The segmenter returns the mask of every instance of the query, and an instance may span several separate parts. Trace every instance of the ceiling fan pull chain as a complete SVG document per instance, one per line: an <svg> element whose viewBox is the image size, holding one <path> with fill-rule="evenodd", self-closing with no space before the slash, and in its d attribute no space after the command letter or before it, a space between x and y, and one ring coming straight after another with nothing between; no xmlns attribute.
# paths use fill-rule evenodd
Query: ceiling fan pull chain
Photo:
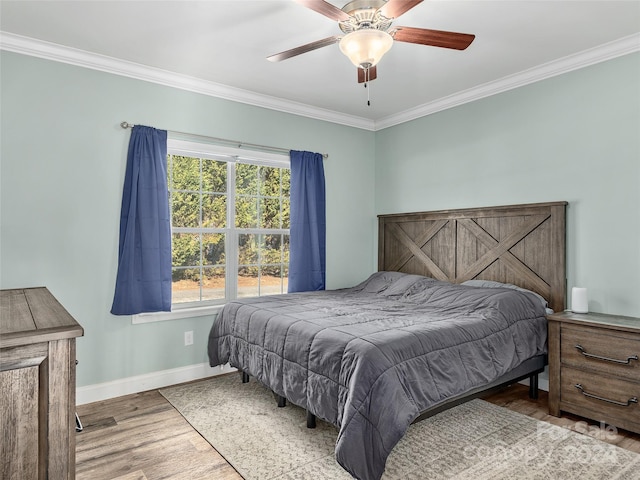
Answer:
<svg viewBox="0 0 640 480"><path fill-rule="evenodd" d="M367 67L365 71L365 81L364 86L367 90L367 105L370 106L370 90L368 87L368 83L370 79L370 67Z"/></svg>

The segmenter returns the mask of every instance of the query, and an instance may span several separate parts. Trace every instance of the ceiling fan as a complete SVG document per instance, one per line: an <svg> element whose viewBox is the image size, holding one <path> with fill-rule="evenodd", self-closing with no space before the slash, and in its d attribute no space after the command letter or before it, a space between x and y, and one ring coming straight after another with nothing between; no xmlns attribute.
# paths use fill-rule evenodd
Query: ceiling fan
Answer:
<svg viewBox="0 0 640 480"><path fill-rule="evenodd" d="M339 42L340 49L352 62L357 67L359 84L377 78L377 64L385 53L391 48L393 41L397 41L460 50L465 50L473 41L476 35L444 31L400 26L392 26L392 22L400 16L424 0L354 0L348 3L341 9L324 0L294 0L298 3L338 22L340 28L345 35L336 35L269 56L267 59L274 62L280 61Z"/></svg>

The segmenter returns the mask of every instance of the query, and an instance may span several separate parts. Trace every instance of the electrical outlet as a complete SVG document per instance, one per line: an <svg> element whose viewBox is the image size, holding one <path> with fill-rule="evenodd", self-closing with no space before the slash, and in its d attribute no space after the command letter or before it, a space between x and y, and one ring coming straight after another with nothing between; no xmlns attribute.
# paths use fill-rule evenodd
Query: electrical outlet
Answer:
<svg viewBox="0 0 640 480"><path fill-rule="evenodd" d="M193 331L185 331L184 334L184 345L187 346L193 345Z"/></svg>

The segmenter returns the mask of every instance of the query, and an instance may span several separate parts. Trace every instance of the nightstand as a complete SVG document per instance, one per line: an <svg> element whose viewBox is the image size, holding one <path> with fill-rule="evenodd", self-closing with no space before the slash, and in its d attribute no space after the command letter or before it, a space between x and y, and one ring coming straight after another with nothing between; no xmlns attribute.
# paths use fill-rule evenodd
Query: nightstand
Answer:
<svg viewBox="0 0 640 480"><path fill-rule="evenodd" d="M597 313L579 314L568 312L560 312L548 316L549 354L549 413L557 417L563 411L610 424L640 434L640 344L640 318L601 314Z"/></svg>

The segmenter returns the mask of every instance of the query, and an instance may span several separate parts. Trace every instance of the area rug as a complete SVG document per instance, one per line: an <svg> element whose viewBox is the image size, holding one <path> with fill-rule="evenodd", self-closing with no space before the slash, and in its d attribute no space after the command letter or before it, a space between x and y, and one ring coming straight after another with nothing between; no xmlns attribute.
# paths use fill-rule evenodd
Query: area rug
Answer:
<svg viewBox="0 0 640 480"><path fill-rule="evenodd" d="M627 480L640 479L640 455L562 427L551 425L481 400L473 400L411 426L405 436L394 449L388 459L383 480L429 480L462 479L485 480L520 479L597 480L612 479ZM306 429L306 411L290 404L279 409L272 393L254 380L242 385L239 374L229 374L189 384L161 389L161 393L214 448L247 480L348 480L352 477L335 461L334 452L337 428L318 420L316 429Z"/></svg>

